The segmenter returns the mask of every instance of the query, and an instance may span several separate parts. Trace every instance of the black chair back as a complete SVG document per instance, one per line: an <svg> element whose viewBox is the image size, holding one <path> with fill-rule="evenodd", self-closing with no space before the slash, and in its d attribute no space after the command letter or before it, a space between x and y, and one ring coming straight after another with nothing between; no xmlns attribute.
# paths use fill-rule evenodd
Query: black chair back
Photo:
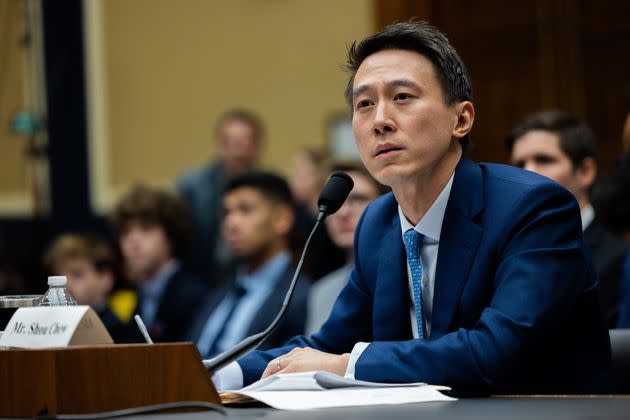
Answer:
<svg viewBox="0 0 630 420"><path fill-rule="evenodd" d="M617 391L621 393L630 393L630 329L611 329L609 332L611 346L612 360L613 375L616 381Z"/></svg>

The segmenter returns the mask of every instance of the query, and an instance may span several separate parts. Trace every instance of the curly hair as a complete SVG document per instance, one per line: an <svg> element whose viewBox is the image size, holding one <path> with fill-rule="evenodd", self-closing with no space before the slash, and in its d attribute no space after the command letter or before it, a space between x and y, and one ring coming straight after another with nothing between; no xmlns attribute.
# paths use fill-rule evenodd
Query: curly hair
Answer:
<svg viewBox="0 0 630 420"><path fill-rule="evenodd" d="M110 216L111 222L119 236L124 232L131 221L138 221L145 224L159 226L164 230L172 248L174 256L182 257L186 251L189 243L191 230L191 223L189 211L185 203L176 195L167 191L143 185L137 185L124 195L115 207Z"/></svg>

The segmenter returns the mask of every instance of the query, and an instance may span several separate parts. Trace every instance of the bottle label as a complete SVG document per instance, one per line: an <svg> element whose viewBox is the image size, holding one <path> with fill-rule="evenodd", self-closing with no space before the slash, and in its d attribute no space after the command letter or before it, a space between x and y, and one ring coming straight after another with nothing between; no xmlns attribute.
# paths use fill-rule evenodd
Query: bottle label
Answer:
<svg viewBox="0 0 630 420"><path fill-rule="evenodd" d="M0 338L0 347L37 348L65 347L75 345L102 344L113 344L112 339L96 313L88 306L52 306L48 307L28 307L20 308L16 311L7 325L4 332Z"/></svg>

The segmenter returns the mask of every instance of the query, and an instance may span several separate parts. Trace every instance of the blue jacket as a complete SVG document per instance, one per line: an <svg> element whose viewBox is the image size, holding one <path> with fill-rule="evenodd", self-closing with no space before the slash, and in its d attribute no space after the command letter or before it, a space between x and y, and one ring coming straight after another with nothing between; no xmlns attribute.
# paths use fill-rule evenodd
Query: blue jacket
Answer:
<svg viewBox="0 0 630 420"><path fill-rule="evenodd" d="M584 248L578 205L572 195L553 181L529 172L498 164L476 164L463 157L457 167L441 231L435 283L431 337L427 340L412 339L406 262L396 201L392 193L380 198L367 208L357 228L355 239L355 267L328 320L313 337L295 337L284 347L266 352L252 352L239 360L246 384L258 379L269 360L297 346L308 346L336 354L350 352L356 342L371 342L356 363L355 378L365 380L387 382L422 382L450 385L455 391L493 393L573 393L607 391L610 381L610 348L608 334L598 305L598 286L590 258Z"/></svg>

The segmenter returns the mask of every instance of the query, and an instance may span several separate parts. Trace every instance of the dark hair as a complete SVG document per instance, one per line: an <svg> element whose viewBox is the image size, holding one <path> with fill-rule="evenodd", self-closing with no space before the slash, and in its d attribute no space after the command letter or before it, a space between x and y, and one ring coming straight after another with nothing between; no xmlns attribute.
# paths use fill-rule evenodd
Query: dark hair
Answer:
<svg viewBox="0 0 630 420"><path fill-rule="evenodd" d="M309 147L302 149L303 155L307 157L313 164L325 174L328 168L330 160L330 153L324 148L318 148Z"/></svg>
<svg viewBox="0 0 630 420"><path fill-rule="evenodd" d="M156 225L164 229L173 251L173 256L182 257L186 250L188 244L191 226L190 215L187 207L181 199L172 193L163 190L142 185L137 185L122 197L112 212L110 219L118 234L122 234L131 221L138 221L145 224Z"/></svg>
<svg viewBox="0 0 630 420"><path fill-rule="evenodd" d="M282 177L271 172L261 171L251 171L235 177L228 181L225 190L226 195L235 190L240 188L249 187L261 192L264 197L269 200L276 203L285 204L291 207L295 204L290 189L286 180Z"/></svg>
<svg viewBox="0 0 630 420"><path fill-rule="evenodd" d="M264 125L259 117L251 111L243 109L233 109L228 111L227 111L219 117L216 126L216 132L217 138L220 138L221 132L222 129L227 122L234 121L239 121L248 125L252 128L253 138L256 143L260 143L264 137L265 133Z"/></svg>
<svg viewBox="0 0 630 420"><path fill-rule="evenodd" d="M331 172L341 171L344 172L355 172L360 174L370 181L370 182L376 189L378 194L382 195L392 190L388 187L376 181L365 167L360 161L346 160L340 160L335 162L331 166Z"/></svg>
<svg viewBox="0 0 630 420"><path fill-rule="evenodd" d="M532 131L539 130L550 132L558 135L560 147L564 154L568 156L572 163L574 168L578 168L587 157L596 158L596 143L594 134L590 128L576 118L568 114L558 110L547 110L530 115L521 121L512 131L505 140L505 146L507 151L511 153L517 139Z"/></svg>
<svg viewBox="0 0 630 420"><path fill-rule="evenodd" d="M110 270L114 273L116 266L116 260L114 252L107 242L94 236L84 234L68 233L56 238L48 248L44 256L44 264L51 273L59 265L73 259L80 259L87 260L98 271Z"/></svg>
<svg viewBox="0 0 630 420"><path fill-rule="evenodd" d="M365 59L372 54L385 50L398 49L416 52L424 56L431 61L443 91L444 97L447 104L451 104L456 101L472 101L472 85L466 69L461 59L444 34L426 22L410 20L392 24L385 27L380 31L364 39L359 43L355 42L349 47L347 61L345 68L351 74L344 95L352 110L352 97L354 80L357 70ZM461 139L462 146L467 144L469 139L468 134Z"/></svg>

